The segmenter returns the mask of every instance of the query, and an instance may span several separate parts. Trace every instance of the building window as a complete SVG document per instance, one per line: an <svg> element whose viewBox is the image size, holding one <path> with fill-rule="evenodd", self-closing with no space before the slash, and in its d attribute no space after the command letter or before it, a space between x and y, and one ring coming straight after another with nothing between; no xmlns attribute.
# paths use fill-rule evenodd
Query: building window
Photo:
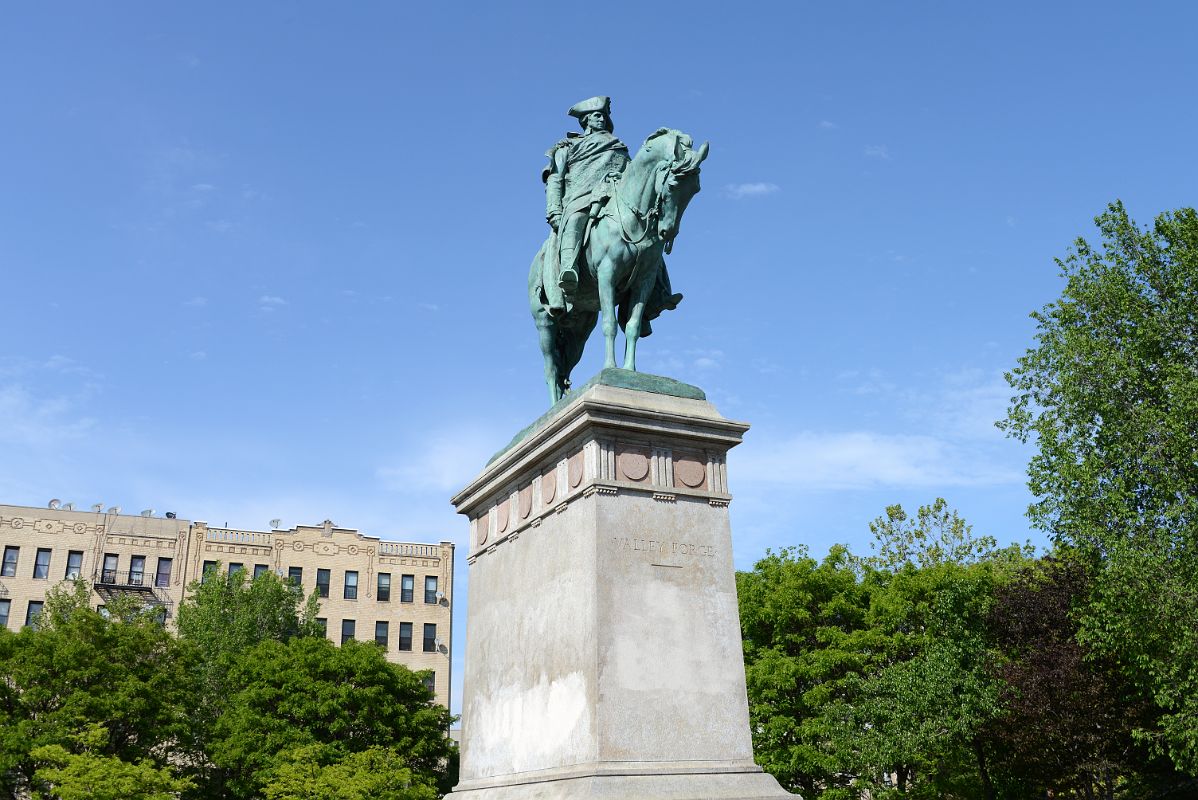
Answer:
<svg viewBox="0 0 1198 800"><path fill-rule="evenodd" d="M346 571L344 579L344 588L343 595L344 599L357 599L358 593L358 571Z"/></svg>
<svg viewBox="0 0 1198 800"><path fill-rule="evenodd" d="M422 682L425 688L431 693L435 694L435 671L425 671L422 677Z"/></svg>
<svg viewBox="0 0 1198 800"><path fill-rule="evenodd" d="M391 577L390 573L378 573L377 582L377 590L376 595L378 601L383 602L390 600L390 595Z"/></svg>
<svg viewBox="0 0 1198 800"><path fill-rule="evenodd" d="M129 575L129 585L136 586L140 586L144 585L144 573L146 557L142 555L135 555L131 557Z"/></svg>
<svg viewBox="0 0 1198 800"><path fill-rule="evenodd" d="M412 622L401 622L399 628L399 638L398 649L401 651L412 651Z"/></svg>
<svg viewBox="0 0 1198 800"><path fill-rule="evenodd" d="M240 571L244 573L244 564L239 562L230 562L228 569L228 574L231 576L236 572Z"/></svg>
<svg viewBox="0 0 1198 800"><path fill-rule="evenodd" d="M293 566L288 568L288 581L292 586L299 587L302 585L302 577L303 571L302 567L297 567Z"/></svg>
<svg viewBox="0 0 1198 800"><path fill-rule="evenodd" d="M157 567L155 581L155 586L161 588L169 587L173 564L173 558L159 557L157 563Z"/></svg>
<svg viewBox="0 0 1198 800"><path fill-rule="evenodd" d="M319 597L324 598L329 597L330 573L330 569L318 569L316 583L318 591Z"/></svg>
<svg viewBox="0 0 1198 800"><path fill-rule="evenodd" d="M50 567L50 563L52 550L48 548L38 548L36 552L34 569L33 574L33 579L48 579Z"/></svg>
<svg viewBox="0 0 1198 800"><path fill-rule="evenodd" d="M260 576L268 571L269 571L269 565L265 564L255 564L253 573L253 577L255 580Z"/></svg>
<svg viewBox="0 0 1198 800"><path fill-rule="evenodd" d="M25 623L25 627L33 627L36 629L38 622L43 610L43 601L29 601L27 608L27 613Z"/></svg>
<svg viewBox="0 0 1198 800"><path fill-rule="evenodd" d="M105 554L104 557L101 578L101 583L113 585L117 583L118 555L114 554Z"/></svg>
<svg viewBox="0 0 1198 800"><path fill-rule="evenodd" d="M414 575L403 575L401 578L401 602L410 603L414 600Z"/></svg>
<svg viewBox="0 0 1198 800"><path fill-rule="evenodd" d="M206 560L203 563L201 579L202 582L207 582L211 576L215 573L218 567L218 562Z"/></svg>
<svg viewBox="0 0 1198 800"><path fill-rule="evenodd" d="M355 638L355 620L351 619L344 619L342 622L341 641L341 645Z"/></svg>
<svg viewBox="0 0 1198 800"><path fill-rule="evenodd" d="M68 561L65 574L65 579L72 580L80 578L82 570L83 551L69 551L68 556Z"/></svg>
<svg viewBox="0 0 1198 800"><path fill-rule="evenodd" d="M315 621L320 631L321 635L327 638L327 619L318 617Z"/></svg>
<svg viewBox="0 0 1198 800"><path fill-rule="evenodd" d="M5 577L16 577L17 567L19 556L19 546L6 546L4 550L2 567L0 567L0 576Z"/></svg>
<svg viewBox="0 0 1198 800"><path fill-rule="evenodd" d="M425 604L434 604L438 603L437 593L438 591L438 576L426 576L425 581L424 600Z"/></svg>
<svg viewBox="0 0 1198 800"><path fill-rule="evenodd" d="M436 631L436 624L432 623L425 623L423 627L423 652L437 652Z"/></svg>
<svg viewBox="0 0 1198 800"><path fill-rule="evenodd" d="M7 628L11 605L11 600L7 599L0 599L0 628Z"/></svg>
<svg viewBox="0 0 1198 800"><path fill-rule="evenodd" d="M388 645L389 633L389 623L386 621L377 621L375 628L375 642L386 649Z"/></svg>

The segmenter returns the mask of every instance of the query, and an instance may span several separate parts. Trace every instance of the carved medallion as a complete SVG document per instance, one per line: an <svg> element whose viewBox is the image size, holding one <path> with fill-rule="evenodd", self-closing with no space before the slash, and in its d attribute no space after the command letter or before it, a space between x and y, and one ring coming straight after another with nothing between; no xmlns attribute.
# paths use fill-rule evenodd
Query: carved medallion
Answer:
<svg viewBox="0 0 1198 800"><path fill-rule="evenodd" d="M648 477L650 463L648 451L639 448L625 448L617 454L617 465L621 474L625 479L635 482L642 482Z"/></svg>
<svg viewBox="0 0 1198 800"><path fill-rule="evenodd" d="M551 467L542 474L541 490L543 504L547 506L553 501L556 495L556 467Z"/></svg>
<svg viewBox="0 0 1198 800"><path fill-rule="evenodd" d="M509 525L510 519L509 500L507 498L499 504L497 512L497 532L502 533L506 531Z"/></svg>
<svg viewBox="0 0 1198 800"><path fill-rule="evenodd" d="M476 536L477 546L481 546L485 544L488 538L489 520L489 515L485 514L476 520Z"/></svg>
<svg viewBox="0 0 1198 800"><path fill-rule="evenodd" d="M582 482L584 471L583 453L581 450L569 458L568 465L568 476L570 488L577 488Z"/></svg>
<svg viewBox="0 0 1198 800"><path fill-rule="evenodd" d="M533 486L529 484L520 489L518 496L518 505L519 515L522 520L527 519L532 509L532 502Z"/></svg>
<svg viewBox="0 0 1198 800"><path fill-rule="evenodd" d="M692 456L676 457L673 467L675 481L688 488L697 489L705 488L707 477L706 464Z"/></svg>

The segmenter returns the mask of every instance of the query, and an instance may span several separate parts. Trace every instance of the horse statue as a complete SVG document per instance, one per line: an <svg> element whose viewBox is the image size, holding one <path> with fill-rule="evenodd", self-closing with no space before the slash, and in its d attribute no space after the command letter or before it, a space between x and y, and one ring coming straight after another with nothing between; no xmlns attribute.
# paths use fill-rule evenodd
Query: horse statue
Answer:
<svg viewBox="0 0 1198 800"><path fill-rule="evenodd" d="M551 314L544 296L542 261L553 237L548 238L532 261L528 283L530 308L538 331L551 403L559 401L570 388L570 373L579 361L588 338L602 315L605 344L605 368L616 368L615 346L617 325L625 334L624 369L634 370L637 339L652 334L651 319L676 307L682 296L671 292L663 255L670 253L686 206L699 190L700 165L709 153L708 142L695 149L691 136L675 129L661 128L648 137L620 177L617 188L592 224L583 249L585 263L579 271L578 289L571 294L569 310L559 315Z"/></svg>

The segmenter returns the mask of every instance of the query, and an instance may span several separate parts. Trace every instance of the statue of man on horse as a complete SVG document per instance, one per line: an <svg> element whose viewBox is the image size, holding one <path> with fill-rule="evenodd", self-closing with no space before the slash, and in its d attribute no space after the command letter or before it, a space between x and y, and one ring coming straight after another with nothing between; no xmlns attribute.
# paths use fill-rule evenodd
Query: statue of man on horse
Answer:
<svg viewBox="0 0 1198 800"><path fill-rule="evenodd" d="M550 163L541 174L546 186L546 217L552 231L533 260L528 280L530 308L539 333L551 403L561 398L570 386L569 376L601 314L605 339L605 367L615 368L615 338L617 326L624 330L626 343L624 369L635 370L636 340L652 333L651 321L665 310L674 310L683 296L672 291L663 256L670 252L685 208L699 188L699 168L709 149L706 143L696 150L690 135L663 127L651 135L634 158L613 132L609 98L600 96L578 103L567 112L579 120L583 134L569 134L546 153Z"/></svg>

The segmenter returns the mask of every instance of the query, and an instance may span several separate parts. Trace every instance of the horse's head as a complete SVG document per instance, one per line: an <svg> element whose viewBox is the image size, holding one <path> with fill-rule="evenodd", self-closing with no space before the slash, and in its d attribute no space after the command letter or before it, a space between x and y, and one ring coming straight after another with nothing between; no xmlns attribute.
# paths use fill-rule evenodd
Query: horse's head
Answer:
<svg viewBox="0 0 1198 800"><path fill-rule="evenodd" d="M681 218L691 199L701 189L699 178L701 162L708 156L709 146L706 142L695 150L691 136L677 130L662 128L650 136L638 154L639 159L642 153L656 160L656 233L666 244L666 253L670 252L674 239L678 232Z"/></svg>

